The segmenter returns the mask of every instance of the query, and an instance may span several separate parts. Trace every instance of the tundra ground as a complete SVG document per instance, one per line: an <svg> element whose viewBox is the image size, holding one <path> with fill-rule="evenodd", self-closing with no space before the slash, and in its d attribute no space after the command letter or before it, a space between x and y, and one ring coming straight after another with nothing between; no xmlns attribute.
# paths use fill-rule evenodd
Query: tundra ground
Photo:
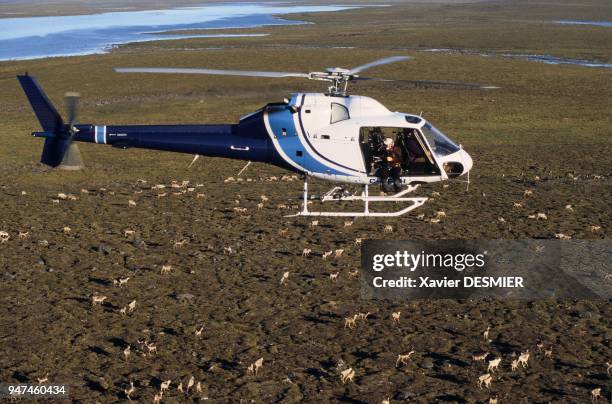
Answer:
<svg viewBox="0 0 612 404"><path fill-rule="evenodd" d="M124 390L134 381L133 399L152 400L164 380L173 380L164 402L184 402L186 397L175 388L192 376L204 386L201 394L192 390L187 399L283 401L379 402L384 399L420 402L483 402L497 395L500 402L586 402L593 388L601 387L603 398L611 395L605 362L612 362L609 301L361 301L358 278L348 276L361 265L357 239L554 238L559 232L577 239L606 239L610 232L612 70L563 65L557 66L501 57L502 53L531 53L612 61L611 28L550 24L557 19L612 20L612 10L605 1L544 3L509 1L476 4L415 4L332 13L293 16L316 24L244 30L270 34L259 38L197 39L127 45L105 55L0 63L0 229L11 236L0 248L0 382L34 382L48 373L49 381L69 383L73 400L111 402L125 399ZM395 53L414 56L416 60L374 69L369 75L389 78L480 82L502 87L489 92L415 87L404 84L357 84L352 92L374 97L393 110L420 113L464 146L475 159L469 190L459 181L423 187L420 194L440 193L413 214L397 219L358 219L348 228L342 219L321 219L315 228L308 219L283 217L297 204L302 182L281 177L288 172L258 164L248 167L241 182L225 182L242 168L243 162L203 158L187 169L192 156L80 144L87 168L79 172L49 170L37 164L43 143L27 135L39 127L14 77L25 70L36 76L59 109L64 91L81 92L80 123L226 123L295 91L322 91L319 83L196 76L131 76L112 73L114 66L166 66L305 71L332 66L352 66ZM483 352L503 358L488 390L478 388L478 377L486 373L487 363L472 359ZM529 367L512 372L509 363L529 348ZM372 314L353 329L344 327L346 317L369 310ZM263 356L265 362L256 375L247 375L247 367ZM341 384L341 371L354 369L354 383ZM169 188L172 181L186 180L193 191ZM322 260L324 252L344 248L341 258ZM396 367L397 356L415 350L406 364ZM144 339L155 344L158 352L145 355ZM456 53L423 52L429 48L454 48ZM441 209L447 214L438 224L428 222ZM464 50L489 52L499 56L484 58ZM553 353L548 359L536 346L540 342ZM92 295L106 296L104 303L92 306ZM113 280L130 277L123 287L113 287ZM76 200L58 199L58 193L76 195ZM133 313L119 312L135 299ZM328 184L316 183L313 190L323 191ZM528 218L545 212L546 221ZM390 315L401 310L399 325ZM302 257L303 248L313 249L309 257ZM130 345L132 353L126 360L123 351ZM155 184L167 184L167 189L151 189ZM259 210L262 194L270 198ZM488 340L481 334L490 326Z"/></svg>

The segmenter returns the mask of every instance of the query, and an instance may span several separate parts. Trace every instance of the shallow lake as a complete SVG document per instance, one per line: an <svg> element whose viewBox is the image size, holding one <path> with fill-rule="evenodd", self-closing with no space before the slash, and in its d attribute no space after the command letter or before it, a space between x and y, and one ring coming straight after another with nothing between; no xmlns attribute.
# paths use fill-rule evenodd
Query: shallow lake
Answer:
<svg viewBox="0 0 612 404"><path fill-rule="evenodd" d="M0 60L34 59L43 57L80 55L106 52L115 45L133 42L212 36L237 36L235 35L213 35L163 34L168 31L204 29L242 28L269 25L301 24L304 22L287 20L277 17L277 15L291 13L336 11L353 8L355 6L309 6L258 4L221 4L199 7L191 7L162 10L153 10L122 12L113 12L85 15L38 17L0 18Z"/></svg>
<svg viewBox="0 0 612 404"><path fill-rule="evenodd" d="M479 52L471 50L444 48L429 48L421 51L426 52L436 53L459 54L476 55L487 58L496 57L514 58L523 59L530 61L544 63L554 65L573 65L598 68L612 68L612 63L608 63L595 60L576 59L568 58L562 58L549 55L525 54L499 53L501 54Z"/></svg>
<svg viewBox="0 0 612 404"><path fill-rule="evenodd" d="M567 20L559 20L554 22L559 24L574 25L589 25L607 27L612 27L612 22L602 21L587 21Z"/></svg>

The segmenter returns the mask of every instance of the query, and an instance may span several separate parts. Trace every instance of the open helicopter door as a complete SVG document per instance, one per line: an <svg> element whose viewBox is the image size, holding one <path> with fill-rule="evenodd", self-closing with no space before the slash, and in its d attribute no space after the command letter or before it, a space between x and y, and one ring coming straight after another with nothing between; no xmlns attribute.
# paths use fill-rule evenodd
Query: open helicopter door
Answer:
<svg viewBox="0 0 612 404"><path fill-rule="evenodd" d="M425 197L405 197L406 194L413 192L419 188L419 184L412 185L411 182L429 182L439 180L442 172L433 152L420 132L414 128L392 127L359 127L359 144L365 168L363 190L362 194L349 194L340 187L335 187L319 198L321 202L340 201L360 201L364 203L364 208L362 212L317 212L308 210L308 182L305 176L303 195L303 208L298 214L290 216L320 216L343 217L394 217L403 215L423 205L429 199ZM396 164L401 167L402 180L406 179L404 189L392 195L370 195L369 185L380 183L379 170L387 155L385 139L393 140L393 145L401 149L400 153L403 157ZM391 212L370 212L370 206L371 202L397 202L409 204L402 209Z"/></svg>
<svg viewBox="0 0 612 404"><path fill-rule="evenodd" d="M384 141L389 138L396 149L399 161L397 163L401 169L401 176L408 179L413 178L417 179L424 177L440 177L441 173L440 167L427 143L419 131L413 128L391 127L361 127L359 137L360 146L367 173L371 177L379 177L379 169L388 152Z"/></svg>

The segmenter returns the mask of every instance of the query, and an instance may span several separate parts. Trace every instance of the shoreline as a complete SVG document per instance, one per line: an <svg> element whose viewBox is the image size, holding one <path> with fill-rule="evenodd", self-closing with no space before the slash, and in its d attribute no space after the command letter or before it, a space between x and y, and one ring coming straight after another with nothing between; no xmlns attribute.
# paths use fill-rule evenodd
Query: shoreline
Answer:
<svg viewBox="0 0 612 404"><path fill-rule="evenodd" d="M319 13L345 11L359 9L356 5L348 6L321 6L305 5L297 9L286 6L292 3L283 3L282 8L287 8L286 12L279 13L280 4L276 6L265 3L248 3L256 7L244 14L232 10L234 3L216 3L218 7L227 7L227 11L222 12L211 19L199 14L190 17L178 14L167 14L157 22L144 26L125 24L99 24L99 20L111 13L102 13L48 17L18 17L13 19L29 23L32 18L63 18L68 19L92 16L96 25L91 28L83 28L84 21L69 21L73 27L62 30L54 30L54 20L45 20L46 24L51 26L30 34L24 33L20 36L10 36L0 40L10 50L6 53L11 56L0 56L0 62L13 62L61 57L69 57L102 54L107 54L122 46L145 42L192 39L197 38L230 38L261 37L271 35L267 33L210 33L210 31L249 30L280 26L288 26L314 24L313 22L290 19L286 16L308 13ZM98 34L101 38L92 40L91 44L82 44L81 49L70 50L68 46L78 42L77 35L81 30L86 34ZM66 47L57 49L46 48L38 42L42 40L50 41L50 37L57 37L66 42ZM206 6L199 7L177 7L166 10L169 12L193 9L195 13L216 12ZM20 48L21 42L33 48L23 52ZM126 31L118 35L124 38L115 38L116 31ZM34 54L45 49L51 53L43 54ZM123 19L132 12L119 13ZM17 22L15 29L25 29ZM154 13L158 10L147 10L143 12ZM61 39L65 35L72 35L72 37ZM8 30L12 25L8 23Z"/></svg>
<svg viewBox="0 0 612 404"><path fill-rule="evenodd" d="M43 56L23 57L8 59L0 59L0 64L8 62L33 61L41 61L49 59L85 56L100 55L108 54L122 46L138 43L142 43L160 41L166 41L203 38L233 38L264 37L270 34L259 34L255 33L251 34L214 34L175 35L171 38L162 38L163 33L159 33L160 37L156 38L151 38L135 41L120 42L111 44L98 51L87 51L80 53L76 53L53 55ZM255 26L252 28L257 28L260 26Z"/></svg>
<svg viewBox="0 0 612 404"><path fill-rule="evenodd" d="M16 1L12 3L0 3L0 20L7 18L24 18L70 16L78 16L116 12L160 11L181 8L187 8L211 6L223 4L257 4L258 2L251 0L234 0L227 2L216 0L180 0L171 4L163 1L145 0L141 4L126 6L125 0L107 1L107 5L101 6L95 1L82 1L77 4L67 2L56 4L55 13L50 13L44 2L35 0L28 2ZM381 0L338 0L331 3L321 0L310 0L306 1L266 1L265 3L271 5L289 5L316 6L331 5L364 7L368 5L373 6L379 6L410 3L420 4L424 2L417 0L400 1L396 0L385 1ZM430 0L431 3L449 3L445 0ZM39 9L45 10L42 14ZM477 0L481 2L490 0Z"/></svg>

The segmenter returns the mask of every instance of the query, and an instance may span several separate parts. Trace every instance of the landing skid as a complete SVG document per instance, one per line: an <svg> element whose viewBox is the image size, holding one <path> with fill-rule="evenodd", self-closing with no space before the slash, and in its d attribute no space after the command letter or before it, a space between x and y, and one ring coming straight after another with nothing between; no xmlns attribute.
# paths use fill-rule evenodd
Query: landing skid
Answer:
<svg viewBox="0 0 612 404"><path fill-rule="evenodd" d="M364 191L361 195L348 194L344 194L341 187L334 187L320 198L320 202L338 201L364 201L364 210L361 212L336 212L332 211L320 212L308 210L308 182L305 178L303 192L303 207L301 211L296 214L284 216L287 217L308 216L347 217L396 217L407 213L423 205L429 199L425 197L403 197L403 195L415 191L420 185L410 185L404 190L393 195L385 196L370 196L368 192L368 185L364 185ZM410 205L400 210L392 212L371 212L369 209L369 202L403 202L410 203Z"/></svg>

